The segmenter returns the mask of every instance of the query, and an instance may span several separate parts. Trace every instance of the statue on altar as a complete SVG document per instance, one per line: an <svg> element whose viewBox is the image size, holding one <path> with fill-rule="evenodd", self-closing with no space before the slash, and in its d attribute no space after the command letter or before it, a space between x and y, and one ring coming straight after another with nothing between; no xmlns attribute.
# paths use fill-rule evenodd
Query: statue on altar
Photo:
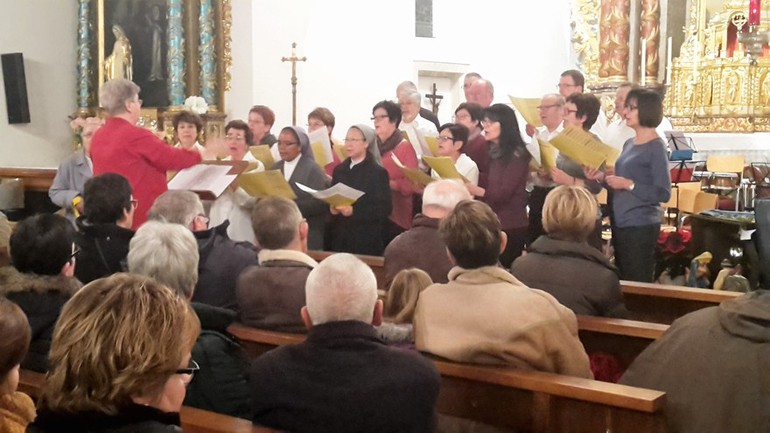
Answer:
<svg viewBox="0 0 770 433"><path fill-rule="evenodd" d="M112 53L105 59L104 66L105 80L124 78L129 80L133 80L133 62L131 46L130 42L123 29L120 25L114 25L112 29L116 39L114 44Z"/></svg>

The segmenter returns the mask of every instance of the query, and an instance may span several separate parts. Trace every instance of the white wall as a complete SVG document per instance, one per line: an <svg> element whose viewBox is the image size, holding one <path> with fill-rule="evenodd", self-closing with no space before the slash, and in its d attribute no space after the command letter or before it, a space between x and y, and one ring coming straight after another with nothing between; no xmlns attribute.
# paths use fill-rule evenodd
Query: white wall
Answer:
<svg viewBox="0 0 770 433"><path fill-rule="evenodd" d="M23 52L31 123L9 125L5 100L4 83L0 85L0 166L56 168L61 159L72 151L72 140L68 116L76 110L76 63L77 1L26 0L22 1L3 0L0 18L0 53Z"/></svg>

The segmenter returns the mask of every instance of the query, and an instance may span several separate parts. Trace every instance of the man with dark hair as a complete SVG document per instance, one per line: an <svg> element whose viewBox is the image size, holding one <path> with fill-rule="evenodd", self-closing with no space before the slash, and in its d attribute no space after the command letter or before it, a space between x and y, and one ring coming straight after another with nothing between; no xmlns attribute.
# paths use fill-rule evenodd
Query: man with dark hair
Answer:
<svg viewBox="0 0 770 433"><path fill-rule="evenodd" d="M28 218L18 223L10 238L10 251L13 266L0 267L0 297L5 297L18 305L28 317L33 336L27 357L22 364L22 368L45 373L48 368L48 352L50 347L54 326L63 306L82 284L74 278L76 249L74 243L75 232L71 223L61 216L52 214L40 214Z"/></svg>
<svg viewBox="0 0 770 433"><path fill-rule="evenodd" d="M484 203L476 201L461 201L441 223L439 229L455 266L449 273L449 284L432 284L420 294L414 319L414 326L417 349L460 362L484 364L507 365L580 377L592 378L588 357L577 335L576 315L542 290L530 289L498 265L499 253L505 249L507 238L495 213Z"/></svg>
<svg viewBox="0 0 770 433"><path fill-rule="evenodd" d="M257 253L254 245L249 242L236 242L227 237L228 220L218 226L209 228L203 205L198 195L190 191L169 190L157 198L148 213L149 220L158 220L183 225L192 231L197 241L199 257L198 272L199 277L191 301L236 311L237 307L235 292L237 278L245 268L257 265Z"/></svg>
<svg viewBox="0 0 770 433"><path fill-rule="evenodd" d="M311 270L317 266L317 262L307 255L308 226L294 201L279 197L268 197L258 201L252 212L252 225L257 241L262 249L258 254L259 266L252 266L245 269L237 280L236 293L241 322L249 326L288 332L306 332L299 313L305 302L304 290L307 277Z"/></svg>
<svg viewBox="0 0 770 433"><path fill-rule="evenodd" d="M105 277L124 270L123 262L128 254L129 244L134 232L131 228L137 203L132 196L132 189L127 179L116 173L106 173L91 178L86 182L84 190L84 214L76 222L79 232L76 238L76 243L81 250L76 275L79 280L85 284L99 278Z"/></svg>

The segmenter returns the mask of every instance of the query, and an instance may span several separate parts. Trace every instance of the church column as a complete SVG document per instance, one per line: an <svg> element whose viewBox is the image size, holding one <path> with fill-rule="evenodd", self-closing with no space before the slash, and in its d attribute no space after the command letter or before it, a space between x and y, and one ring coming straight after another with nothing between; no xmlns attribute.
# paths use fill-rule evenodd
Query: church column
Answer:
<svg viewBox="0 0 770 433"><path fill-rule="evenodd" d="M182 0L168 0L168 51L167 55L168 81L167 82L170 106L179 106L183 105L185 98L185 71L184 44L185 46L183 19Z"/></svg>
<svg viewBox="0 0 770 433"><path fill-rule="evenodd" d="M201 95L209 105L211 110L215 111L218 104L217 96L216 55L215 56L216 42L214 20L215 13L212 0L201 0L199 20L200 36L199 52L200 58L200 77Z"/></svg>
<svg viewBox="0 0 770 433"><path fill-rule="evenodd" d="M97 106L94 92L93 79L93 71L96 69L92 66L91 37L91 22L90 17L91 11L90 4L90 0L79 0L78 23L78 59L77 63L78 83L78 115L88 115L92 114L91 107Z"/></svg>
<svg viewBox="0 0 770 433"><path fill-rule="evenodd" d="M629 55L630 7L629 0L602 0L601 4L600 25L600 37L599 56L600 60L599 75L600 82L609 83L626 81L628 75Z"/></svg>
<svg viewBox="0 0 770 433"><path fill-rule="evenodd" d="M660 5L659 0L641 0L640 23L641 38L646 41L646 65L641 65L645 78L646 84L654 84L658 82L659 59L660 23Z"/></svg>

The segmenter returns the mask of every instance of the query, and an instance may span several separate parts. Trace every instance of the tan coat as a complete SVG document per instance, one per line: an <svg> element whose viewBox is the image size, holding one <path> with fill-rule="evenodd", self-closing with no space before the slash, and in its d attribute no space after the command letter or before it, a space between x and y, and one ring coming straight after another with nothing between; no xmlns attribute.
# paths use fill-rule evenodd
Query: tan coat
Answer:
<svg viewBox="0 0 770 433"><path fill-rule="evenodd" d="M502 268L486 267L471 270L455 267L449 272L449 284L433 284L420 294L414 321L416 348L454 361L481 364L507 365L592 379L588 356L577 335L577 322L574 313L557 302L555 298L545 292L527 287Z"/></svg>
<svg viewBox="0 0 770 433"><path fill-rule="evenodd" d="M0 433L24 433L28 424L34 420L36 412L34 404L30 397L20 392L16 392L13 394L6 394L0 395Z"/></svg>

